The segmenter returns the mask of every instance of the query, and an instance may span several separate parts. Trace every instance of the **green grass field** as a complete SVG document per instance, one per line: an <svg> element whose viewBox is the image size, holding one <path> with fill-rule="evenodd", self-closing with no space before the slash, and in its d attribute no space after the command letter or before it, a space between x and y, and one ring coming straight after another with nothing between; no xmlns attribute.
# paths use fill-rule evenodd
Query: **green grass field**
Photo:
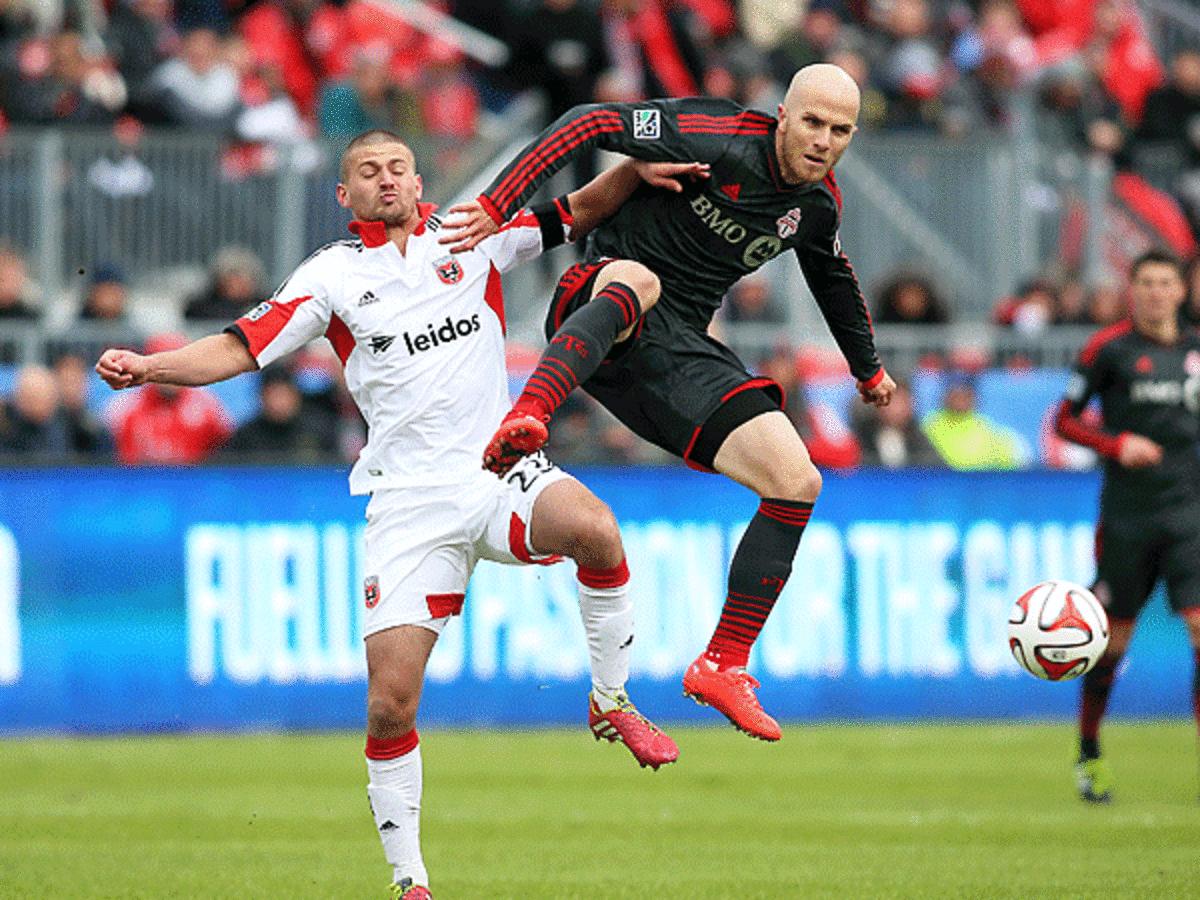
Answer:
<svg viewBox="0 0 1200 900"><path fill-rule="evenodd" d="M1118 897L1200 897L1200 810L1194 729L1189 723L1111 726L1105 744L1118 778L1118 799L1110 808L1087 808L1074 797L1069 774L1073 740L1070 726L957 726L789 727L781 744L768 747L726 729L677 730L682 761L657 773L638 769L622 748L595 744L584 730L511 733L427 732L422 739L425 766L424 847L438 900L497 898ZM336 734L19 740L0 741L0 897L380 898L390 879L367 809L360 736Z"/></svg>

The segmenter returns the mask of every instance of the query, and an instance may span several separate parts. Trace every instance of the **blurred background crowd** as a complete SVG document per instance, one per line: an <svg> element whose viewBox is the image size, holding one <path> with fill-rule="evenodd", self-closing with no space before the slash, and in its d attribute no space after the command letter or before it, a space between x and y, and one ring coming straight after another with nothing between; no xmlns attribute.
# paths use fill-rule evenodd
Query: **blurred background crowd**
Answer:
<svg viewBox="0 0 1200 900"><path fill-rule="evenodd" d="M111 460L163 464L240 461L348 462L366 437L332 354L318 345L264 373L210 390L144 389L113 396L89 373L106 345L157 349L223 326L270 294L276 280L318 243L341 236L316 221L329 213L338 143L369 127L392 128L411 138L431 196L444 203L504 149L518 122L535 131L575 103L705 94L773 112L793 71L813 61L836 61L864 90L860 140L915 162L874 188L877 207L852 202L874 184L865 172L847 179L847 227L874 228L873 213L911 207L919 219L947 198L936 174L982 145L1007 146L1013 171L1038 170L1017 194L994 202L1035 214L1013 220L1036 246L1015 265L1002 245L982 251L1009 265L1008 284L951 276L954 225L944 254L892 258L883 270L866 265L877 247L844 234L866 290L885 361L905 385L898 402L880 413L862 408L795 279L768 272L744 279L730 294L714 328L753 367L786 387L790 413L819 464L990 468L1092 465L1094 459L1055 440L1043 415L1061 391L1070 358L1089 332L1126 315L1125 261L1151 244L1193 259L1200 220L1200 12L1181 4L1108 0L384 0L0 0L0 169L0 273L0 452L7 461ZM552 429L552 451L566 464L658 463L667 461L577 394ZM519 387L536 357L536 328L556 263L508 293L518 312L509 374ZM272 223L239 242L212 239L231 217L207 210L204 196L232 185ZM157 245L152 199L161 194L192 214L184 224L200 243L169 253ZM1185 324L1200 325L1200 265L1190 264ZM180 161L186 148L212 145L214 154L199 174ZM565 183L587 179L604 160L584 159ZM294 178L311 179L313 197L290 190ZM38 203L49 196L62 202L55 216Z"/></svg>

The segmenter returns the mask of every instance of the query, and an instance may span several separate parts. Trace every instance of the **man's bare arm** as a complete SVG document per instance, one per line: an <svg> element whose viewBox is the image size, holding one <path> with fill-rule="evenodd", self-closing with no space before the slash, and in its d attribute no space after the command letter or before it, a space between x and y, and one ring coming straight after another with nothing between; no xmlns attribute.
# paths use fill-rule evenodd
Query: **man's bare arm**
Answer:
<svg viewBox="0 0 1200 900"><path fill-rule="evenodd" d="M646 162L638 160L628 160L598 176L582 188L567 196L575 223L571 238L576 239L586 234L615 212L643 180L654 187L679 192L683 190L683 177L709 178L709 165L697 162ZM476 200L452 206L444 222L444 234L437 240L441 244L454 244L449 252L458 253L472 249L485 239L498 231L499 226Z"/></svg>
<svg viewBox="0 0 1200 900"><path fill-rule="evenodd" d="M144 355L121 349L111 349L104 352L95 367L96 371L109 386L117 390L150 383L190 386L206 385L258 369L257 362L239 338L229 332L204 337L179 349Z"/></svg>
<svg viewBox="0 0 1200 900"><path fill-rule="evenodd" d="M709 178L709 166L698 162L682 163L652 163L631 159L625 160L594 178L581 188L567 195L573 220L572 239L577 240L588 233L616 212L644 181L653 187L682 193L684 178Z"/></svg>

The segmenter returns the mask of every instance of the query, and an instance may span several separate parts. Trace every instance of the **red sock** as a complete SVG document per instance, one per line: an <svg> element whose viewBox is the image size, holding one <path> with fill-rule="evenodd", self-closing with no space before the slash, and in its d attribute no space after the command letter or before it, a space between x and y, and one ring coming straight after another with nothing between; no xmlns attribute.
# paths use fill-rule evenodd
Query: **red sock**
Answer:
<svg viewBox="0 0 1200 900"><path fill-rule="evenodd" d="M366 740L365 755L368 759L379 760L387 760L394 759L409 753L419 745L419 736L416 728L399 737L391 739L378 739L368 734Z"/></svg>

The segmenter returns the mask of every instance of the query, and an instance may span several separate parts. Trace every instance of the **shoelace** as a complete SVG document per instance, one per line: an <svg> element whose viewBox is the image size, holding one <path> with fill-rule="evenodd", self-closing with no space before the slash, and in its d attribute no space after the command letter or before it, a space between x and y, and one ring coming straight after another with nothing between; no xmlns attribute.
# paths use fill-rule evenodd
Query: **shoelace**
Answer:
<svg viewBox="0 0 1200 900"><path fill-rule="evenodd" d="M620 695L616 698L617 706L617 710L632 716L647 727L650 731L656 734L661 733L657 727L641 714L628 698L626 695Z"/></svg>
<svg viewBox="0 0 1200 900"><path fill-rule="evenodd" d="M759 705L757 698L753 691L760 687L760 682L746 671L743 670L733 675L734 680L754 703L757 707Z"/></svg>

